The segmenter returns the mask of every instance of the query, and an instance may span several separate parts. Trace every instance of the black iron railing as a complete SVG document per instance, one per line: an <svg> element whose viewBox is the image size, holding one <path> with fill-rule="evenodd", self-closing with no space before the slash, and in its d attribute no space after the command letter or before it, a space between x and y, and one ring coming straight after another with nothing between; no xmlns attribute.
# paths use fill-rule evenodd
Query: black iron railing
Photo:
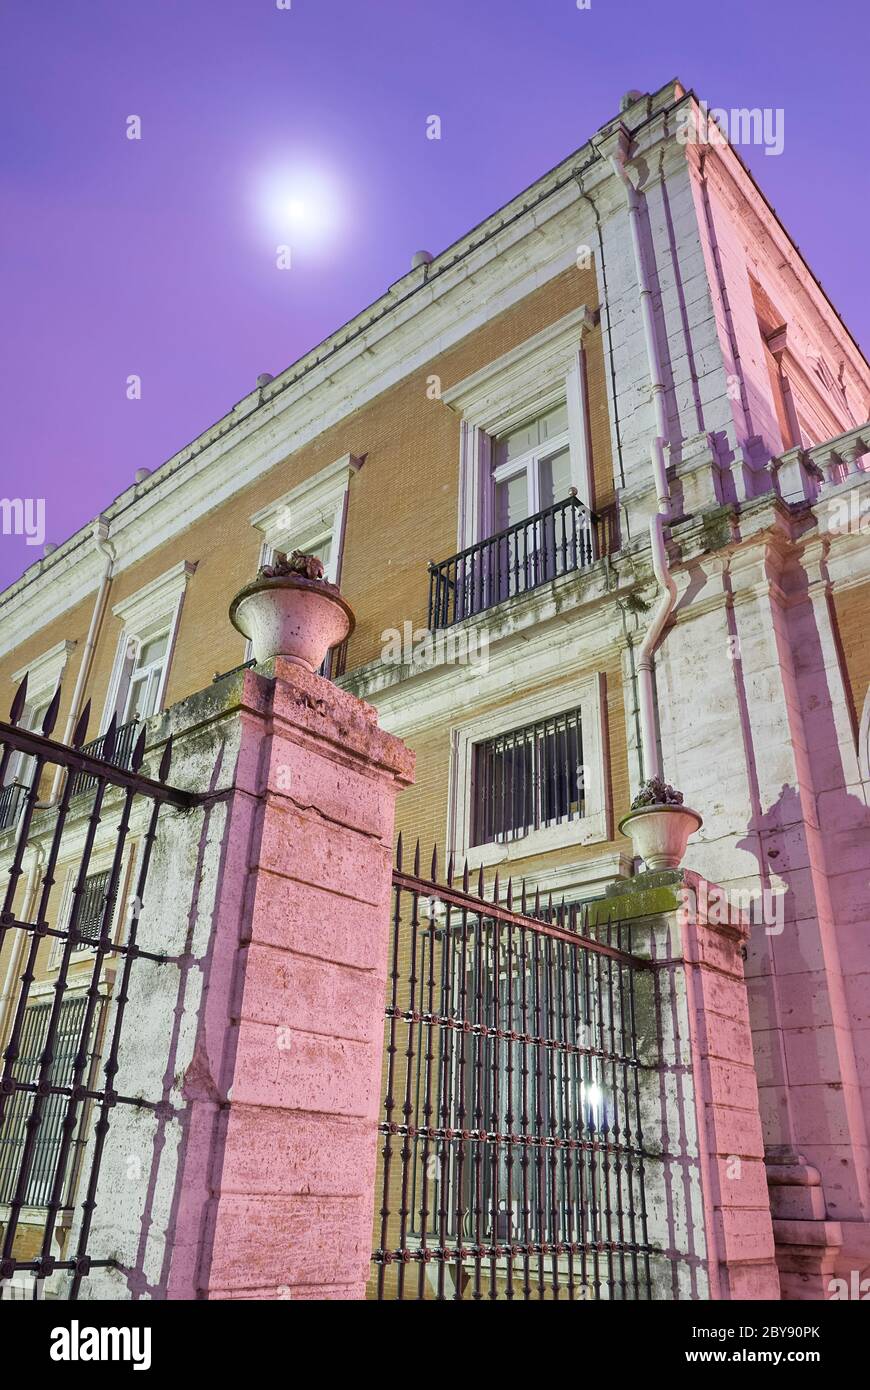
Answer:
<svg viewBox="0 0 870 1390"><path fill-rule="evenodd" d="M28 787L26 783L12 782L0 789L0 831L7 829L15 824L21 812Z"/></svg>
<svg viewBox="0 0 870 1390"><path fill-rule="evenodd" d="M170 957L147 949L137 937L159 815L165 804L188 810L202 798L167 784L172 741L165 746L156 780L144 774L145 727L132 742L127 728L119 745L114 720L102 738L86 745L88 708L81 714L69 747L52 739L62 692L58 688L37 734L19 725L26 702L26 678L15 696L8 722L0 722L0 785L7 775L14 755L28 757L34 772L17 817L15 836L4 863L5 886L0 893L0 957L11 935L18 981L0 1048L0 1198L5 1206L0 1239L0 1290L20 1272L30 1272L36 1284L59 1271L69 1276L64 1296L77 1299L82 1279L95 1267L115 1264L111 1252L95 1257L90 1241L104 1149L116 1106L160 1109L161 1101L123 1094L119 1082L119 1054L132 968L139 958L166 964ZM78 823L71 905L66 924L54 925L52 889L67 850L66 829L73 817ZM146 811L136 850L136 872L122 927L113 931L113 910L129 858L133 811L144 804ZM32 995L38 956L47 937L56 943L56 975L51 999ZM42 775L54 766L66 772L51 820L46 823L37 810ZM74 1200L83 1213L59 1259L54 1251L59 1216ZM23 894L19 891L37 826L42 835L41 869ZM117 959L114 1006L106 1025L104 962L109 955ZM81 809L73 809L74 790L84 777L93 791L81 839ZM70 964L84 943L93 951L93 963L84 975L70 976ZM99 830L102 852L109 841L111 866L97 877L91 866ZM109 788L117 793L110 803L105 798Z"/></svg>
<svg viewBox="0 0 870 1390"><path fill-rule="evenodd" d="M346 667L348 640L347 638L343 642L329 651L319 669L318 674L328 679L334 680L344 674Z"/></svg>
<svg viewBox="0 0 870 1390"><path fill-rule="evenodd" d="M393 927L386 1021L386 1077L380 1132L383 1138L380 1211L376 1221L371 1292L380 1299L634 1300L651 1298L645 1174L648 1158L641 1123L640 1051L635 998L637 980L651 962L632 953L632 926L613 921L591 933L585 905L543 903L539 895L500 893L498 877L486 898L481 870L476 893L470 891L468 869L454 885L452 864L439 884L435 855L429 877L421 878L418 847L411 873L403 870L400 840L393 880Z"/></svg>
<svg viewBox="0 0 870 1390"><path fill-rule="evenodd" d="M348 638L342 643L330 650L322 662L317 674L326 678L334 680L345 673L347 656ZM213 683L242 670L253 668L256 664L253 657L226 672L216 673L213 678Z"/></svg>
<svg viewBox="0 0 870 1390"><path fill-rule="evenodd" d="M108 732L84 745L81 752L106 761L119 768L129 768L139 732L143 726L137 719L118 726L113 735ZM78 796L93 790L96 785L96 780L84 774L78 774L73 781L72 796Z"/></svg>
<svg viewBox="0 0 870 1390"><path fill-rule="evenodd" d="M562 575L589 566L596 559L595 523L599 519L572 494L567 499L464 550L446 560L429 565L430 581L428 626L431 630L443 628L539 586Z"/></svg>

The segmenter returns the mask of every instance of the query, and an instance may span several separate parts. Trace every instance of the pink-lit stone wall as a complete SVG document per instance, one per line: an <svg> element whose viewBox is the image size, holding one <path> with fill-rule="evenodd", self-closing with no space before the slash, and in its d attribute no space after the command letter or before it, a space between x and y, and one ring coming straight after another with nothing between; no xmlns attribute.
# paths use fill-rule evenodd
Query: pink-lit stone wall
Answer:
<svg viewBox="0 0 870 1390"><path fill-rule="evenodd" d="M653 1257L653 1297L659 1299L765 1300L781 1297L764 1163L764 1149L742 956L749 925L729 907L723 891L690 871L664 871L613 884L598 912L618 922L632 922L632 950L656 963L655 972L639 972L635 984L642 1067L640 1075L644 1145L654 1156L645 1164L648 1235L652 1245L667 1254Z"/></svg>
<svg viewBox="0 0 870 1390"><path fill-rule="evenodd" d="M182 957L180 966L136 963L119 1066L125 1091L165 1099L165 1111L119 1113L109 1132L93 1240L112 1249L121 1271L96 1271L85 1293L90 1297L355 1299L363 1297L371 1250L389 917L394 800L413 777L413 756L399 740L379 730L373 709L330 683L277 660L274 681L247 670L166 711L161 730L175 738L172 779L177 785L212 789L214 801L202 810L164 819L156 847L139 937Z"/></svg>

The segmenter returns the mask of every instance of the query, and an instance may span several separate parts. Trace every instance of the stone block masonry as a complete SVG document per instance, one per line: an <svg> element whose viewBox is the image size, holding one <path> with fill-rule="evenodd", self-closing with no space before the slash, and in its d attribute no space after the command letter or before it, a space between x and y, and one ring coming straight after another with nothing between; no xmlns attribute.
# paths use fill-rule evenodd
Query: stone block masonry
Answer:
<svg viewBox="0 0 870 1390"><path fill-rule="evenodd" d="M640 1058L645 1147L653 1155L647 1164L649 1240L667 1257L653 1259L655 1298L745 1300L779 1299L780 1289L765 1171L761 1121L741 951L749 934L748 922L728 907L720 891L689 870L666 870L615 883L592 912L593 927L619 923L621 932L630 931L632 952L655 962L655 974L638 997L640 1037L645 1040Z"/></svg>
<svg viewBox="0 0 870 1390"><path fill-rule="evenodd" d="M95 1214L93 1248L110 1253L119 1268L94 1272L82 1290L90 1298L362 1299L370 1260L388 939L394 800L413 779L413 753L378 727L374 710L334 685L278 659L267 672L239 672L165 712L157 735L174 739L173 783L212 795L200 810L166 818L157 845L140 927L140 943L177 959L172 963L138 962L132 978L117 1087L160 1106L112 1116Z"/></svg>

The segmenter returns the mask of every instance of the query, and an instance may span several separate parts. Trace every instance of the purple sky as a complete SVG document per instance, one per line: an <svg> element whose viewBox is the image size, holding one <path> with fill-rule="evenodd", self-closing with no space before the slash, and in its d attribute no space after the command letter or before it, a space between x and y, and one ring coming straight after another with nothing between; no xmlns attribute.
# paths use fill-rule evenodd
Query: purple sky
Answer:
<svg viewBox="0 0 870 1390"><path fill-rule="evenodd" d="M740 150L858 340L867 343L866 246L868 211L865 138L866 16L863 0L730 0L719 6L672 0L595 0L582 12L573 0L294 0L288 12L271 0L89 0L86 6L62 0L6 0L0 4L0 216L2 332L0 394L4 424L0 495L46 498L46 539L61 542L127 486L138 467L156 467L249 392L261 371L277 373L385 290L421 247L436 253L568 154L617 112L625 89L654 90L676 75L712 106L782 107L785 113L785 148L777 158L750 147ZM261 192L277 175L301 169L322 176L331 190L335 226L326 244L277 232ZM0 584L9 583L42 553L19 538L0 535ZM293 246L293 269L276 270L275 247L284 240ZM436 112L443 122L441 142L425 139L425 119ZM126 378L135 372L142 380L142 400L126 399ZM130 114L142 117L142 140L125 138Z"/></svg>

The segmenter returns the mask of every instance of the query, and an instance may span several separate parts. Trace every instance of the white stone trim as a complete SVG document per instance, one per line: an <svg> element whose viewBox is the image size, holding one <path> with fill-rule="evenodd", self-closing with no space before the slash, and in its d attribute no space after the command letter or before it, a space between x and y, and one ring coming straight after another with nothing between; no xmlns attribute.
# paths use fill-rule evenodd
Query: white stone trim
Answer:
<svg viewBox="0 0 870 1390"><path fill-rule="evenodd" d="M77 644L73 641L63 640L36 659L12 674L12 681L17 688L26 674L28 679L26 701L20 722L24 727L32 729L34 716L40 708L51 700L61 681L71 654ZM6 785L18 781L30 760L23 752L16 750L10 758L5 779Z"/></svg>
<svg viewBox="0 0 870 1390"><path fill-rule="evenodd" d="M113 606L112 612L122 623L101 723L101 732L107 727L117 707L126 654L130 643L141 644L165 630L168 634L167 652L157 697L156 710L161 708L176 641L187 583L195 571L196 563L182 561L126 599Z"/></svg>
<svg viewBox="0 0 870 1390"><path fill-rule="evenodd" d="M448 803L447 837L450 850L461 864L466 858L470 867L489 866L528 858L572 845L584 845L608 840L610 816L606 772L606 698L604 673L595 673L541 693L531 695L451 728L452 757ZM472 783L473 748L481 741L533 721L580 706L584 765L588 770L585 787L586 813L583 818L533 832L518 840L471 847Z"/></svg>
<svg viewBox="0 0 870 1390"><path fill-rule="evenodd" d="M46 697L50 699L56 690L62 678L70 656L76 645L74 641L62 640L38 658L13 673L12 682L18 687L26 674L28 679L27 700L28 707L41 703Z"/></svg>
<svg viewBox="0 0 870 1390"><path fill-rule="evenodd" d="M583 305L441 394L444 403L463 417L460 441L460 503L457 540L460 551L492 533L490 470L492 437L508 430L564 401L568 409L568 439L572 481L581 502L591 507L592 493L591 453L588 433L583 336L595 323L589 309Z"/></svg>
<svg viewBox="0 0 870 1390"><path fill-rule="evenodd" d="M348 453L250 516L251 524L263 534L263 553L307 548L320 543L329 535L332 545L326 578L335 583L340 582L342 549L350 480L362 465L362 460Z"/></svg>
<svg viewBox="0 0 870 1390"><path fill-rule="evenodd" d="M631 878L633 861L631 855L617 850L567 865L557 865L550 868L533 867L524 877L527 895L539 890L542 901L552 894L554 905L558 905L563 899L567 902L586 900L603 896L603 890L617 878ZM514 908L518 900L514 889Z"/></svg>

